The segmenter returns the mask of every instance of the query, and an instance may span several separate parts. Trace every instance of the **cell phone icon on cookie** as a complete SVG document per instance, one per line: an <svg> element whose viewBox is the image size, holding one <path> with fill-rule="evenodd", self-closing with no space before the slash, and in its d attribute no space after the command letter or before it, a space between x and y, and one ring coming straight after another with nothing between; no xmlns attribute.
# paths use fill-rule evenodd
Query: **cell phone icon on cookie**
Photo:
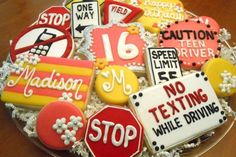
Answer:
<svg viewBox="0 0 236 157"><path fill-rule="evenodd" d="M40 45L33 47L29 52L29 53L34 54L36 54L40 56L47 56L48 53L52 44L52 42L47 43L49 44ZM51 33L47 32L49 30L45 29L38 37L34 44L35 44L51 39L56 37L56 34Z"/></svg>

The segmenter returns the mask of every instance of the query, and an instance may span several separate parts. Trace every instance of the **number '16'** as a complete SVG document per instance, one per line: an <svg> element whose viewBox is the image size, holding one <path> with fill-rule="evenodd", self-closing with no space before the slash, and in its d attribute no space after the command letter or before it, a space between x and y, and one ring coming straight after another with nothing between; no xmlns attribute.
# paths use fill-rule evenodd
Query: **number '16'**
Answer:
<svg viewBox="0 0 236 157"><path fill-rule="evenodd" d="M120 34L119 40L117 46L117 48L118 56L122 59L126 60L135 58L139 53L139 51L137 47L133 44L125 44L127 37L129 34L128 32L124 32ZM110 40L108 34L103 34L102 37L102 39L104 47L106 57L107 61L114 61L114 59L111 47Z"/></svg>

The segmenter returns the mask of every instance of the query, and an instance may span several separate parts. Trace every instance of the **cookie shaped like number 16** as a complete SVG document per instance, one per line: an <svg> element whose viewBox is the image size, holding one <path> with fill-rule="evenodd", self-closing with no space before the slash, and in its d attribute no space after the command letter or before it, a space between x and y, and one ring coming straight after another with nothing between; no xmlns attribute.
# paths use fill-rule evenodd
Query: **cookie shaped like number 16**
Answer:
<svg viewBox="0 0 236 157"><path fill-rule="evenodd" d="M86 28L84 33L85 39L85 43L82 48L81 51L89 55L88 57L94 61L98 59L104 58L108 61L110 65L114 65L129 66L130 68L137 67L141 67L141 71L144 70L144 66L143 55L146 44L144 40L144 29L142 25L138 23L131 23L129 24L111 24L103 26L93 26Z"/></svg>

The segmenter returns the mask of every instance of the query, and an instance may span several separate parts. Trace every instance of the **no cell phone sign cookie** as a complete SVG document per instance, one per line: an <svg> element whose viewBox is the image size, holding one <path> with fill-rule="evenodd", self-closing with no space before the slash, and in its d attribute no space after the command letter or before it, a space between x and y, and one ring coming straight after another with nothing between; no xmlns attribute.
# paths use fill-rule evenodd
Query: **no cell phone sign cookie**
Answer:
<svg viewBox="0 0 236 157"><path fill-rule="evenodd" d="M37 25L30 27L27 28L18 35L13 41L10 48L10 56L13 63L16 59L18 55L23 54L27 54L27 53L35 55L42 56L69 58L73 49L73 40L70 34L70 33L65 30L59 28L59 27L47 25L43 25Z"/></svg>

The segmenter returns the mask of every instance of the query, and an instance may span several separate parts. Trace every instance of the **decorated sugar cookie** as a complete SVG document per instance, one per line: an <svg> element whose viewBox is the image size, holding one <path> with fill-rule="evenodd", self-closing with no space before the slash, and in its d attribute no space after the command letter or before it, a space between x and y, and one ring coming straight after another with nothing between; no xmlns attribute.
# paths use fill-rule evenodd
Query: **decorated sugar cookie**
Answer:
<svg viewBox="0 0 236 157"><path fill-rule="evenodd" d="M96 79L95 84L95 88L98 95L103 101L109 104L114 105L125 105L127 104L129 95L133 94L139 90L139 85L138 80L135 74L127 68L126 67L118 66L110 66L100 71Z"/></svg>
<svg viewBox="0 0 236 157"><path fill-rule="evenodd" d="M137 22L139 22L143 24L148 31L157 33L168 25L175 22L176 21L181 21L185 19L184 8L182 2L178 0L126 0L130 3L139 7L144 10L144 15L138 19L137 18Z"/></svg>
<svg viewBox="0 0 236 157"><path fill-rule="evenodd" d="M107 106L89 118L85 138L85 142L93 156L96 157L133 157L140 153L142 149L143 139L143 128L138 120L129 109L125 108L121 108L112 106Z"/></svg>
<svg viewBox="0 0 236 157"><path fill-rule="evenodd" d="M160 40L159 42L161 47L173 47L177 49L179 58L182 68L187 69L200 69L203 64L210 59L216 57L218 57L219 53L220 49L221 50L218 38L218 32L215 31L211 29L210 25L208 25L204 24L199 21L193 21L185 20L187 21L177 22L169 26L168 28L162 31L160 36Z"/></svg>
<svg viewBox="0 0 236 157"><path fill-rule="evenodd" d="M58 27L50 25L33 25L35 26L28 27L17 36L16 37L13 41L10 47L10 55L12 62L16 62L15 61L18 55L23 54L34 54L40 56L42 56L69 58L72 56L72 52L74 48L74 43L72 38L69 32Z"/></svg>
<svg viewBox="0 0 236 157"><path fill-rule="evenodd" d="M121 22L128 23L136 19L141 16L142 16L143 12L143 10L139 8L132 5L130 5L126 3L119 2L111 0L105 0L104 11L104 24L112 23L116 23Z"/></svg>
<svg viewBox="0 0 236 157"><path fill-rule="evenodd" d="M78 2L82 2L84 0L65 0L65 2L64 3L66 8L70 10L71 10L72 6L72 3ZM99 5L99 6L103 6L105 0L97 0ZM89 0L92 1L94 0Z"/></svg>
<svg viewBox="0 0 236 157"><path fill-rule="evenodd" d="M226 97L231 96L236 93L236 68L233 64L226 60L219 58L215 58L217 59L212 59L207 62L202 68L202 69L208 77L211 84L215 91L218 96L222 97Z"/></svg>
<svg viewBox="0 0 236 157"><path fill-rule="evenodd" d="M94 73L94 66L93 62L89 61L75 60L62 58L44 57L39 57L36 55L21 55L17 57L15 64L11 65L11 74L7 81L6 86L1 96L1 100L5 102L10 102L19 105L23 107L32 108L40 108L49 103L58 100L63 100L71 102L75 104L79 108L83 110L86 108L87 101L89 100L90 90L92 89L92 85Z"/></svg>
<svg viewBox="0 0 236 157"><path fill-rule="evenodd" d="M54 26L57 26L63 29L68 30L70 27L71 20L70 15L70 13L65 7L61 6L51 6L51 7L42 12L39 16L38 21L37 19L37 24L46 24Z"/></svg>
<svg viewBox="0 0 236 157"><path fill-rule="evenodd" d="M181 68L180 67L177 53L176 49L172 48L148 48L145 55L146 67L146 69L149 81L151 85L156 85L164 81L169 81L170 79L174 79L182 76Z"/></svg>
<svg viewBox="0 0 236 157"><path fill-rule="evenodd" d="M130 23L128 24L110 24L102 26L91 26L85 29L84 34L85 38L85 42L83 46L80 51L85 53L89 59L96 61L98 59L106 58L110 66L111 65L116 65L127 66L131 69L135 71L139 71L144 72L144 60L143 56L146 45L147 44L144 39L144 29L141 24L137 23Z"/></svg>
<svg viewBox="0 0 236 157"><path fill-rule="evenodd" d="M83 37L83 32L85 28L91 25L99 25L101 24L101 20L99 6L97 1L83 1L79 2L76 2L72 3L72 8L71 12L72 20L71 26L72 30L72 34L74 38L79 38Z"/></svg>
<svg viewBox="0 0 236 157"><path fill-rule="evenodd" d="M68 102L62 101L56 101L58 102L53 102L45 106L39 113L37 119L36 128L38 137L43 144L48 147L52 149L61 150L65 150L71 148L71 146L75 143L73 142L79 141L84 138L85 131L86 127L86 120L81 110L76 107L75 105Z"/></svg>
<svg viewBox="0 0 236 157"><path fill-rule="evenodd" d="M153 153L170 149L180 144L185 143L217 127L223 124L227 119L219 101L204 72L198 72L180 78L174 79L156 86L150 87L142 91L136 93L130 96L130 105L143 125L146 139L146 143Z"/></svg>
<svg viewBox="0 0 236 157"><path fill-rule="evenodd" d="M191 19L189 19L197 22L200 22L210 26L211 29L219 33L220 31L220 27L218 23L212 18L207 16L202 16L195 18Z"/></svg>

